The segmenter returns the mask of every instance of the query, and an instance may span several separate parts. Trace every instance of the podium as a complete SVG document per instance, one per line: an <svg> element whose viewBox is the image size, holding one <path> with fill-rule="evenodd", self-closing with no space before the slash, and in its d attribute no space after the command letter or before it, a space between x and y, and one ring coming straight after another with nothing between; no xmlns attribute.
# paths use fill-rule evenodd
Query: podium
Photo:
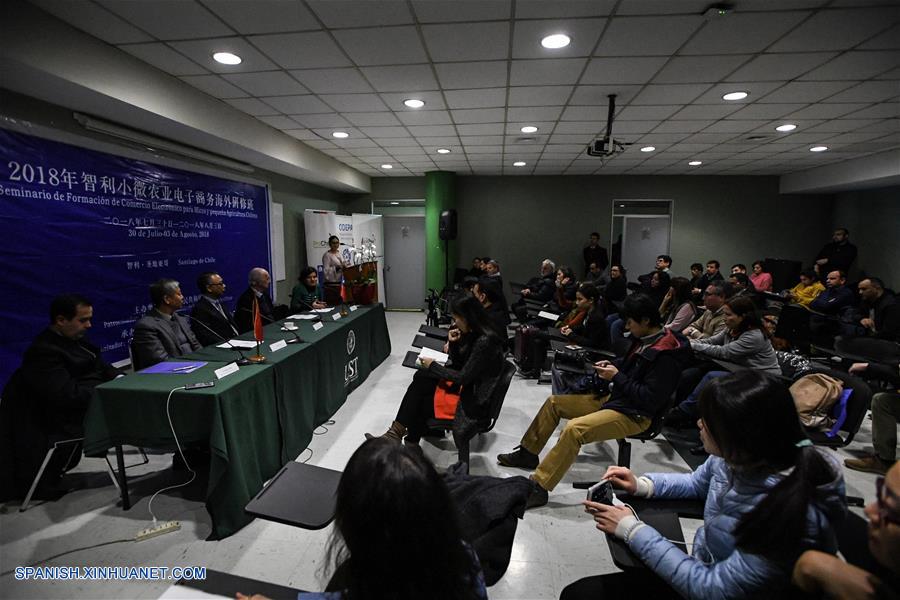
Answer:
<svg viewBox="0 0 900 600"><path fill-rule="evenodd" d="M344 268L343 270L346 292L348 296L348 302L364 305L378 303L377 269L377 261L370 261Z"/></svg>

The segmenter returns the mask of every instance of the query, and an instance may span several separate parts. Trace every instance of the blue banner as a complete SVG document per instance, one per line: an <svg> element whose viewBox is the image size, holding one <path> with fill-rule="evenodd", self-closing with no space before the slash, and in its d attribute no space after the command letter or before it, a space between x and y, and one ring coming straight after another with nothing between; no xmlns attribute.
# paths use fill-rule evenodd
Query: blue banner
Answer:
<svg viewBox="0 0 900 600"><path fill-rule="evenodd" d="M48 310L51 299L61 293L80 293L92 301L94 316L88 339L101 347L106 362L126 359L134 322L151 308L148 285L163 276L180 281L187 313L199 296L195 278L205 271L219 271L227 285L225 301L232 304L247 286L247 275L252 266L270 267L267 188L199 174L112 155L0 129L0 239L3 245L3 266L0 270L0 384L4 384L21 362L21 356L34 337L49 324Z"/></svg>

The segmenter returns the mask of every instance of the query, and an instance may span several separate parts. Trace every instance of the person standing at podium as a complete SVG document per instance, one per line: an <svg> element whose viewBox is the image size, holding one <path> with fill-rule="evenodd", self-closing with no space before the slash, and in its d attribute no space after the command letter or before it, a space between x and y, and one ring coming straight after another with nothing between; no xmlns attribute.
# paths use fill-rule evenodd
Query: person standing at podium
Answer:
<svg viewBox="0 0 900 600"><path fill-rule="evenodd" d="M332 235L328 239L329 250L323 254L322 260L324 281L325 300L328 305L336 305L341 303L341 287L343 280L343 269L349 266L340 255L340 239L336 236Z"/></svg>

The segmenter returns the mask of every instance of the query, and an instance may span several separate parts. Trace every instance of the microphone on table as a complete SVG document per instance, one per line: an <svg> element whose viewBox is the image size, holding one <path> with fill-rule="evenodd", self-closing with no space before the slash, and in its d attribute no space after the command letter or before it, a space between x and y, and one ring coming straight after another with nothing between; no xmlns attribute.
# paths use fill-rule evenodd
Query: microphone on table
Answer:
<svg viewBox="0 0 900 600"><path fill-rule="evenodd" d="M225 343L233 350L237 351L242 358L236 362L237 365L242 366L253 364L244 354L240 348L234 345L227 339L198 319L189 314L184 316L186 316L203 327L219 339Z"/></svg>
<svg viewBox="0 0 900 600"><path fill-rule="evenodd" d="M284 340L287 344L300 343L306 342L292 329L286 328L283 324L280 331L285 331L292 334L295 339Z"/></svg>

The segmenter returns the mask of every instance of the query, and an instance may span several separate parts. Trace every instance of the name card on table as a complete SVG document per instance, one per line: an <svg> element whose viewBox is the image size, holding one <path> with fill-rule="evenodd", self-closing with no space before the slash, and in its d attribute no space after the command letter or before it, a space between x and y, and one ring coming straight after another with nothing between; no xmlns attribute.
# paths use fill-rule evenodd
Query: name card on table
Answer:
<svg viewBox="0 0 900 600"><path fill-rule="evenodd" d="M316 331L317 331L323 328L324 327L324 323L320 321L318 322L313 324L313 330Z"/></svg>
<svg viewBox="0 0 900 600"><path fill-rule="evenodd" d="M217 379L221 379L238 371L239 369L238 365L234 361L225 366L215 370L214 372L217 378Z"/></svg>
<svg viewBox="0 0 900 600"><path fill-rule="evenodd" d="M351 305L349 309L351 312L356 311L359 307L359 305Z"/></svg>
<svg viewBox="0 0 900 600"><path fill-rule="evenodd" d="M284 348L287 347L287 340L281 340L270 344L269 348L271 352L275 352Z"/></svg>
<svg viewBox="0 0 900 600"><path fill-rule="evenodd" d="M341 317L342 316L340 312L336 312L331 315L331 318L335 321L339 320Z"/></svg>

